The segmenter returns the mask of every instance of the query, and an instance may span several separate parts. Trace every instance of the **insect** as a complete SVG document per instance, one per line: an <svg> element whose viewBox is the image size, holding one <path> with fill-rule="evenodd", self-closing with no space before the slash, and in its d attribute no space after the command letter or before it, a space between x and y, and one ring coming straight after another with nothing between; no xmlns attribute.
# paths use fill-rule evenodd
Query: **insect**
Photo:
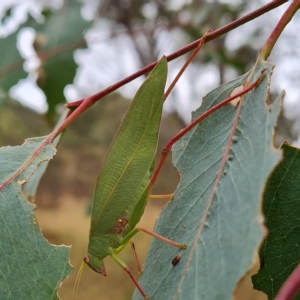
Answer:
<svg viewBox="0 0 300 300"><path fill-rule="evenodd" d="M187 245L177 243L141 228L135 228L144 211L150 192L150 182L153 170L161 117L164 99L164 91L167 74L167 61L164 56L150 74L135 96L124 119L119 128L107 154L97 180L92 210L90 231L88 249L83 262L98 273L106 276L106 271L103 261L105 257L110 256L127 272L142 295L147 300L147 296L133 276L127 266L117 255L130 241L137 232L142 231L184 250Z"/></svg>
<svg viewBox="0 0 300 300"><path fill-rule="evenodd" d="M172 260L172 265L175 266L178 264L181 258L181 255L176 255Z"/></svg>
<svg viewBox="0 0 300 300"><path fill-rule="evenodd" d="M118 257L118 253L128 244L136 233L142 231L151 235L180 249L184 249L188 246L183 243L178 243L142 228L135 228L144 211L152 187L159 171L172 145L188 131L216 109L245 93L259 84L261 77L253 84L239 93L225 100L209 110L194 121L177 135L168 143L154 172L155 157L161 117L164 100L174 85L169 88L164 96L164 91L167 75L167 59L163 57L149 75L136 94L121 124L109 149L97 179L92 210L88 249L78 274L76 282L79 282L80 275L84 266L87 265L96 272L106 276L106 271L103 261L104 257L110 256L125 270L143 297L149 299L125 263ZM179 255L171 262L175 265L180 261ZM181 71L186 67L193 57L192 55ZM179 80L180 72L174 81ZM199 50L198 46L195 51Z"/></svg>

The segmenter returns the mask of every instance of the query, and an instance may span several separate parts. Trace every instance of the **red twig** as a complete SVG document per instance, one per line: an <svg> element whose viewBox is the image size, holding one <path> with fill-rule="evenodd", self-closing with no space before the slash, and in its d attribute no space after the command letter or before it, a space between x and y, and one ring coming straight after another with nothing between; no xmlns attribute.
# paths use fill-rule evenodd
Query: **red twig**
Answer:
<svg viewBox="0 0 300 300"><path fill-rule="evenodd" d="M298 293L300 289L300 263L288 278L280 289L277 295L274 300L292 300Z"/></svg>
<svg viewBox="0 0 300 300"><path fill-rule="evenodd" d="M164 99L165 101L173 89L183 73L186 69L190 63L194 58L200 50L205 43L205 42L209 35L211 31L208 31L208 32L204 34L196 48L180 70L171 84L164 95Z"/></svg>
<svg viewBox="0 0 300 300"><path fill-rule="evenodd" d="M87 109L103 97L109 94L125 84L150 71L155 66L157 62L155 62L135 73L99 92L91 96L81 100L68 104L67 107L75 109L72 113L61 126L50 135L50 141L52 141L68 126L80 115ZM209 41L218 37L243 24L279 6L288 1L289 0L275 0L249 14L224 26L219 29L212 32L205 38L205 42ZM197 47L201 43L201 39L199 39L181 49L175 52L167 57L168 61L172 60L184 54Z"/></svg>
<svg viewBox="0 0 300 300"><path fill-rule="evenodd" d="M282 32L286 26L288 24L300 7L300 1L298 0L294 0L282 16L274 29L265 44L260 53L261 57L266 60L270 54L275 44Z"/></svg>
<svg viewBox="0 0 300 300"><path fill-rule="evenodd" d="M248 22L279 6L288 1L289 0L274 0L269 3L250 13L216 30L211 32L206 38L205 43L215 39ZM84 100L89 99L94 103L105 96L116 90L122 86L143 75L149 72L154 68L158 61L156 61L139 70L139 71L127 77L120 81L97 93L85 99L82 99L65 105L69 108L75 108L79 106ZM202 39L199 39L173 53L167 56L167 60L171 61L194 49L198 46Z"/></svg>

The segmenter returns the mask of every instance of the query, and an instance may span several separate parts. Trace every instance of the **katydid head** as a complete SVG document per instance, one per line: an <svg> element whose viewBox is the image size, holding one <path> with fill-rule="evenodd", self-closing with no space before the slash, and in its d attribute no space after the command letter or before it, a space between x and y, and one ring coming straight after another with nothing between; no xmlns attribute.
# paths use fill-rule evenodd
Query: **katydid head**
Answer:
<svg viewBox="0 0 300 300"><path fill-rule="evenodd" d="M104 276L106 276L107 275L105 267L103 261L101 260L97 257L91 254L87 253L84 257L83 259L84 263L85 263L92 269L96 272Z"/></svg>

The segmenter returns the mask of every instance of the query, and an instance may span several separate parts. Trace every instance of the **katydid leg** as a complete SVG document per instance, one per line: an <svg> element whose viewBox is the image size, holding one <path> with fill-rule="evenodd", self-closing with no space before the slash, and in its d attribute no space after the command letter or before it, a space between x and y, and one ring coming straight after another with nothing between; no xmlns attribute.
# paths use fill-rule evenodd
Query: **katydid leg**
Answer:
<svg viewBox="0 0 300 300"><path fill-rule="evenodd" d="M130 241L131 247L135 261L138 271L139 275L143 274L142 273L142 269L137 255L134 242L132 241Z"/></svg>
<svg viewBox="0 0 300 300"><path fill-rule="evenodd" d="M127 237L126 239L122 241L124 242L121 246L114 250L114 253L117 254L123 250L127 245L129 243L131 244L131 247L133 254L135 262L136 263L139 274L140 276L142 272L142 270L141 265L140 265L137 254L135 248L134 242L131 239L128 241Z"/></svg>
<svg viewBox="0 0 300 300"><path fill-rule="evenodd" d="M152 199L172 199L174 195L174 193L170 194L160 195L149 195L149 198Z"/></svg>
<svg viewBox="0 0 300 300"><path fill-rule="evenodd" d="M137 227L128 233L128 235L122 240L123 245L118 248L115 250L114 251L115 254L119 253L131 240L133 236L137 234L140 230L141 231L150 235L162 241L179 248L182 249L186 249L187 247L187 245L185 244L181 244L171 240L156 233L143 228L137 228Z"/></svg>
<svg viewBox="0 0 300 300"><path fill-rule="evenodd" d="M139 231L143 231L143 232L148 234L156 238L161 240L162 241L171 245L177 247L181 249L186 249L187 247L187 245L185 244L180 244L167 238L156 233L143 228L136 228L135 230Z"/></svg>
<svg viewBox="0 0 300 300"><path fill-rule="evenodd" d="M136 253L134 244L131 239L136 234L140 231L141 231L158 239L173 246L177 247L181 249L186 249L188 245L184 244L181 244L162 236L156 233L143 228L135 228L123 239L122 244L119 248L115 249L111 255L115 260L116 255L124 249L129 242L130 242L134 257L139 273L140 274L142 273L142 269L141 267Z"/></svg>
<svg viewBox="0 0 300 300"><path fill-rule="evenodd" d="M140 294L145 298L143 299L149 299L148 297L139 284L132 274L130 270L126 264L114 253L111 253L110 255L124 270L130 277L133 282L138 290L139 290Z"/></svg>

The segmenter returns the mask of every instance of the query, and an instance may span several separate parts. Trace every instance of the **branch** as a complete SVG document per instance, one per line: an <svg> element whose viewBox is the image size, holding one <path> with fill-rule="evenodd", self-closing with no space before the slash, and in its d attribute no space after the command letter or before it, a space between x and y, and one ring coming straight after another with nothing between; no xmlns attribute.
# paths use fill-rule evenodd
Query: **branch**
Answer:
<svg viewBox="0 0 300 300"><path fill-rule="evenodd" d="M277 295L274 300L289 300L294 299L295 295L296 296L300 289L300 263L288 278L280 289Z"/></svg>
<svg viewBox="0 0 300 300"><path fill-rule="evenodd" d="M216 30L211 32L206 38L205 42L208 42L217 38L240 26L283 4L289 0L275 0L250 13ZM116 90L122 86L145 74L149 72L154 68L158 61L152 63L141 69L137 72L112 85L105 89L87 98L83 99L70 103L66 104L67 107L73 109L78 107L83 101L88 99L94 103L100 99ZM195 41L167 56L167 60L171 61L179 57L196 48L202 39L199 39Z"/></svg>
<svg viewBox="0 0 300 300"><path fill-rule="evenodd" d="M270 54L275 44L282 32L286 26L288 24L300 7L300 1L298 0L294 0L285 12L272 32L261 51L260 54L261 57L266 60Z"/></svg>
<svg viewBox="0 0 300 300"><path fill-rule="evenodd" d="M50 136L50 140L53 140L68 126L80 115L91 106L97 102L98 100L114 91L120 87L126 84L140 76L152 70L157 63L158 62L154 62L149 65L143 68L139 71L135 73L99 92L93 95L81 100L67 104L67 107L75 109L71 114L59 128L52 132ZM205 36L205 42L215 39L220 36L257 17L279 6L288 1L289 0L275 0L264 6L256 10L239 19L232 22L216 30L211 32ZM202 38L201 38L180 49L167 57L167 60L170 61L196 48L199 44L203 42Z"/></svg>

